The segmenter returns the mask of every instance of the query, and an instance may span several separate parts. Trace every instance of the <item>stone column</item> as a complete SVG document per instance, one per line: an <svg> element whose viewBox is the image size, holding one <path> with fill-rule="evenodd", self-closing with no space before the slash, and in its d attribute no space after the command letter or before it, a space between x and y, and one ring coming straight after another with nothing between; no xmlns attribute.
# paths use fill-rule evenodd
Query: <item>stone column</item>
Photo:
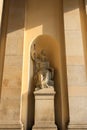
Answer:
<svg viewBox="0 0 87 130"><path fill-rule="evenodd" d="M54 103L54 98L55 92L53 88L43 88L45 89L41 89L39 90L34 92L35 98L35 123L33 127L33 130L57 130L57 126L55 124L55 118Z"/></svg>
<svg viewBox="0 0 87 130"><path fill-rule="evenodd" d="M2 85L0 85L1 89L0 109L0 130L22 130L23 128L22 122L21 119L21 89L22 83L21 85L22 79L22 67L23 51L24 33L24 16L25 16L24 12L25 8L24 4L24 0L20 0L18 1L12 0L8 2L8 0L5 1L4 10L3 18L2 29L1 39L0 58L0 72L3 72L2 78ZM8 15L7 13L8 7L9 8ZM7 32L6 30L7 27ZM3 64L4 61L4 66Z"/></svg>
<svg viewBox="0 0 87 130"><path fill-rule="evenodd" d="M85 10L83 0L69 1L71 0L64 0L64 12L65 30L66 50L67 63L68 85L69 103L69 112L70 120L68 128L68 130L83 130L83 129L87 130L87 93L87 87L86 70L86 60L87 58L85 58L86 56L86 51L87 53L86 46L86 40L85 38L87 37L86 34L86 27L84 22L85 22L84 18Z"/></svg>

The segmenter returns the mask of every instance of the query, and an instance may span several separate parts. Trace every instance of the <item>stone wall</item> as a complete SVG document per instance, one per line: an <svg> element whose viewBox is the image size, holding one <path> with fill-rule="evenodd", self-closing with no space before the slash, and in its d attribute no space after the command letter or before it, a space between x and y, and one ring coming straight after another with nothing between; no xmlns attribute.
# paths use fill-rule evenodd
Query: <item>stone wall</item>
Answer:
<svg viewBox="0 0 87 130"><path fill-rule="evenodd" d="M22 76L23 52L24 34L24 1L22 0L17 1L13 0L11 0L9 4L7 4L9 10L8 15L6 11L3 17L6 17L6 14L8 17L8 19L4 18L3 19L3 24L4 26L6 22L7 27L5 25L2 29L3 32L4 28L7 28L6 34L4 38L2 34L1 40L2 38L3 40L5 38L4 47L2 52L4 61L4 65L3 72L1 95L0 110L0 129L13 129L11 130L17 129L17 130L21 129L21 108L21 84ZM2 44L3 44L2 40L3 41L2 39L1 43ZM5 51L5 55L4 53Z"/></svg>
<svg viewBox="0 0 87 130"><path fill-rule="evenodd" d="M87 36L85 36L86 34L86 30L85 32L86 27L84 21L85 23L85 16L86 18L85 11L85 3L82 2L84 1L75 0L77 1L64 0L64 12L65 30L65 34L66 48L67 66L68 81L68 85L69 103L70 119L70 123L73 124L77 124L81 125L82 124L86 124L87 118L85 115L87 115L87 109L86 111L87 105L87 87L86 70L86 62L85 60L86 56L85 52L86 48L86 39L85 39Z"/></svg>
<svg viewBox="0 0 87 130"><path fill-rule="evenodd" d="M56 54L53 61L50 57L51 62L52 61L56 71L56 83L55 81L56 96L55 105L56 105L55 109L56 115L56 123L59 128L64 129L68 120L68 110L67 89L66 70L65 49L64 33L63 12L63 1L59 0L48 0L45 4L45 2L40 0L37 2L34 0L33 1L29 0L26 1L26 7L25 5L25 1L21 0L17 1L13 0L9 1L10 0L5 0L3 14L1 37L0 58L0 67L1 77L0 81L1 85L0 84L1 88L0 117L0 129L21 129L21 118L24 125L24 128L31 128L33 124L34 120L34 112L30 111L30 108L33 109L35 108L32 105L31 99L33 98L30 87L31 87L31 78L33 78L32 72L30 71L32 67L31 68L30 63L32 66L30 59L30 48L34 40L38 38L40 35L43 40L38 41L43 43L42 44L41 46L45 46L45 48L47 44L51 45L52 49L48 45L47 48L51 52ZM56 50L55 52L55 48L56 46ZM23 69L22 67L23 64ZM22 103L21 101L22 98Z"/></svg>
<svg viewBox="0 0 87 130"><path fill-rule="evenodd" d="M86 56L87 56L86 47L87 43L86 28L86 14L87 12L85 8L87 1L83 2L83 0L77 0L73 1L69 0L49 0L46 2L39 0L36 3L36 0L26 0L26 2L23 0L11 0L9 4L9 0L5 0L4 8L3 12L2 21L2 27L0 41L0 91L1 95L0 110L0 129L7 129L7 127L10 129L14 128L18 130L21 129L21 118L25 128L31 128L34 122L34 102L32 103L32 98L34 100L33 94L34 86L30 85L33 77L32 64L30 56L31 47L34 42L39 43L41 48L45 47L48 51L51 58L51 52L56 56L52 55L53 60L50 58L52 64L56 71L55 85L55 89L57 94L56 99L56 106L55 110L56 114L56 123L59 128L64 130L66 125L69 120L69 113L70 115L70 123L77 124L86 124L87 118L87 109L86 111L87 105L87 81L86 77L87 67L86 68L87 63ZM0 0L0 13L0 17L2 13L2 5L4 1ZM68 94L69 96L69 112L68 109ZM67 77L66 74L66 60L67 62ZM68 82L68 93L67 90L67 80ZM65 46L66 48L66 58L65 55ZM63 17L63 12L64 14L64 20ZM1 17L0 18L0 24L1 22ZM64 31L65 33L65 39L64 36Z"/></svg>

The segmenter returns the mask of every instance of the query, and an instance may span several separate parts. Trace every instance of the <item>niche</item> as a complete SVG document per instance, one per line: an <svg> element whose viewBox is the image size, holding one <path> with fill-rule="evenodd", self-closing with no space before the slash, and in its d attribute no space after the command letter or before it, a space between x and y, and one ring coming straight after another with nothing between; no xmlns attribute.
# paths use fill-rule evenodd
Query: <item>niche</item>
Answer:
<svg viewBox="0 0 87 130"><path fill-rule="evenodd" d="M55 68L54 69L55 74L54 75L54 88L56 92L55 101L55 122L58 127L61 121L61 95L59 76L59 56L58 43L55 39L48 35L40 35L31 42L29 56L30 56L29 69L29 86L28 101L28 118L27 120L28 130L32 130L31 129L34 123L34 97L33 92L35 88L33 81L33 73L34 75L33 68L33 62L31 58L31 53L33 50L35 44L36 51L39 53L43 48L46 51L48 59L50 63L51 67Z"/></svg>

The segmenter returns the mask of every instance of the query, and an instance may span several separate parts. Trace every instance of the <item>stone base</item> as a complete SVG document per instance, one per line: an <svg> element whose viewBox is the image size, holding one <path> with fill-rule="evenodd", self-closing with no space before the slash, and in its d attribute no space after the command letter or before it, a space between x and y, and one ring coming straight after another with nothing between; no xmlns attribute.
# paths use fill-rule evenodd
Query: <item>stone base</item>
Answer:
<svg viewBox="0 0 87 130"><path fill-rule="evenodd" d="M35 124L32 129L33 130L57 130L57 126L55 124L55 117L54 104L54 100L55 92L53 87L49 87L51 88L47 88L41 89L39 90L34 92L35 98L35 119L34 124Z"/></svg>
<svg viewBox="0 0 87 130"><path fill-rule="evenodd" d="M56 125L50 126L45 126L45 123L44 126L40 127L42 126L38 127L39 126L33 126L32 130L57 130L57 129Z"/></svg>
<svg viewBox="0 0 87 130"><path fill-rule="evenodd" d="M23 125L21 124L0 124L0 130L23 130Z"/></svg>
<svg viewBox="0 0 87 130"><path fill-rule="evenodd" d="M69 130L87 130L87 124L69 124L68 129Z"/></svg>
<svg viewBox="0 0 87 130"><path fill-rule="evenodd" d="M37 128L33 128L33 130L57 130L57 128L53 128L51 127L47 128L43 128L35 127Z"/></svg>

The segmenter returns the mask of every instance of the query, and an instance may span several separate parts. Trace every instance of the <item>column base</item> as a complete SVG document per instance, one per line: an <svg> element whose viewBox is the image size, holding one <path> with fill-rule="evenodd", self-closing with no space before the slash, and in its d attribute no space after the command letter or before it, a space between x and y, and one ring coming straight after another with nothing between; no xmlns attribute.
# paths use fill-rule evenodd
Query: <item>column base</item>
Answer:
<svg viewBox="0 0 87 130"><path fill-rule="evenodd" d="M0 124L0 130L23 130L23 124Z"/></svg>
<svg viewBox="0 0 87 130"><path fill-rule="evenodd" d="M56 125L50 126L45 126L45 123L44 126L36 126L34 125L32 129L33 130L57 130L57 126Z"/></svg>
<svg viewBox="0 0 87 130"><path fill-rule="evenodd" d="M69 124L68 129L69 130L87 130L87 124Z"/></svg>

